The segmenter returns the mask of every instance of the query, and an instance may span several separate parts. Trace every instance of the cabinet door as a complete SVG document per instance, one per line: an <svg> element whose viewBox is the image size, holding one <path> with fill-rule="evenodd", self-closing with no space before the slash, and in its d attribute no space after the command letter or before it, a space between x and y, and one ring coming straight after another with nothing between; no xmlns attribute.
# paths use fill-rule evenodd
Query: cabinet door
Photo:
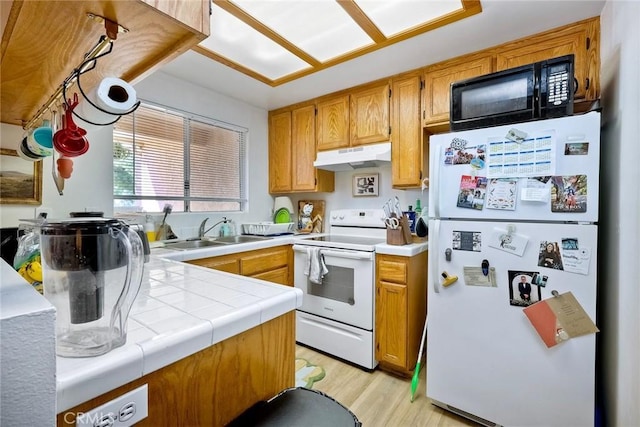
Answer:
<svg viewBox="0 0 640 427"><path fill-rule="evenodd" d="M191 264L198 265L217 270L236 274L240 274L239 262L238 258L235 254L233 255L207 258L188 261L187 262Z"/></svg>
<svg viewBox="0 0 640 427"><path fill-rule="evenodd" d="M594 52L597 42L598 22L588 21L587 22L565 27L551 33L546 33L520 40L506 46L497 53L497 71L507 69L569 54L574 54L575 77L579 83L574 97L578 99L596 99L595 86L596 77L589 75L595 73L595 64Z"/></svg>
<svg viewBox="0 0 640 427"><path fill-rule="evenodd" d="M391 164L392 172L392 187L407 187L420 186L422 177L422 170L425 165L422 140L422 127L420 118L421 102L421 81L419 76L414 76L392 82L391 113L391 132L392 154Z"/></svg>
<svg viewBox="0 0 640 427"><path fill-rule="evenodd" d="M349 95L345 95L338 97L323 101L317 104L317 150L321 151L340 148L349 146Z"/></svg>
<svg viewBox="0 0 640 427"><path fill-rule="evenodd" d="M397 284L379 280L376 298L376 360L388 363L403 369L407 369L407 343L406 339L407 333L407 286L403 284Z"/></svg>
<svg viewBox="0 0 640 427"><path fill-rule="evenodd" d="M449 123L450 116L450 86L454 82L490 73L492 72L492 56L488 55L457 61L454 63L441 63L433 67L428 67L425 71L424 77L425 83L423 114L423 122L425 127L435 124Z"/></svg>
<svg viewBox="0 0 640 427"><path fill-rule="evenodd" d="M269 125L269 190L271 193L286 192L291 191L292 185L292 168L291 145L292 138L291 131L292 118L290 110L282 113L275 114L270 116Z"/></svg>
<svg viewBox="0 0 640 427"><path fill-rule="evenodd" d="M289 282L289 268L287 266L268 271L250 276L251 277L283 285L292 286Z"/></svg>
<svg viewBox="0 0 640 427"><path fill-rule="evenodd" d="M316 183L316 169L312 166L315 159L316 152L315 105L310 105L292 111L292 140L291 144L292 164L292 191L314 191Z"/></svg>
<svg viewBox="0 0 640 427"><path fill-rule="evenodd" d="M353 146L388 141L389 137L389 84L383 85L351 93L350 98L350 145Z"/></svg>

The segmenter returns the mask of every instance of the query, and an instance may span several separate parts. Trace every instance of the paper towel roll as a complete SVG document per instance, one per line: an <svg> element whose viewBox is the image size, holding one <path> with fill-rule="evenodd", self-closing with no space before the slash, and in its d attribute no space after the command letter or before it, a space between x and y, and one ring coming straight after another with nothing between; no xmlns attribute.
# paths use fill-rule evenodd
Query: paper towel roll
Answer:
<svg viewBox="0 0 640 427"><path fill-rule="evenodd" d="M130 84L118 78L112 77L108 77L103 79L97 87L86 95L88 99L106 112L101 111L85 99L81 99L79 104L75 111L80 118L78 125L85 128L95 128L96 126L89 123L87 121L102 125L107 125L116 120L118 116L129 112L137 102L137 98L135 90Z"/></svg>

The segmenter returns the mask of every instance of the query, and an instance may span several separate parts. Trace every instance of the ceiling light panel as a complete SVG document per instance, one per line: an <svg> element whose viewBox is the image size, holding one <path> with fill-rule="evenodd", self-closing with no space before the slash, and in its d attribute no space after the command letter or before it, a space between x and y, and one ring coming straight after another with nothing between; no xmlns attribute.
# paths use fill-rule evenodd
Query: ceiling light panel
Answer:
<svg viewBox="0 0 640 427"><path fill-rule="evenodd" d="M397 0L391 1L369 0L353 0L362 10L375 24L385 36L389 37L421 25L454 11L464 9L460 0Z"/></svg>
<svg viewBox="0 0 640 427"><path fill-rule="evenodd" d="M340 5L334 0L307 0L303 1L279 0L258 1L254 0L233 0L233 3L277 33L315 58L323 62L347 53L372 44L371 38L354 22Z"/></svg>
<svg viewBox="0 0 640 427"><path fill-rule="evenodd" d="M229 59L230 60L255 71L273 80L309 68L309 64L234 16L212 3L211 28L211 35L199 45Z"/></svg>

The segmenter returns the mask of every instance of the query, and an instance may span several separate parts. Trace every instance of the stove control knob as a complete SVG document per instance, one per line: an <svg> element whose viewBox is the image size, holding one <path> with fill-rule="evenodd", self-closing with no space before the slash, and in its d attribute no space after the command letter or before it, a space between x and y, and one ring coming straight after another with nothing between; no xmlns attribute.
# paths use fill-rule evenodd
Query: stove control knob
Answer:
<svg viewBox="0 0 640 427"><path fill-rule="evenodd" d="M345 216L346 215L340 215L339 218L340 220L344 220Z"/></svg>
<svg viewBox="0 0 640 427"><path fill-rule="evenodd" d="M337 219L337 214L336 216L335 214L331 216L332 221L333 220Z"/></svg>

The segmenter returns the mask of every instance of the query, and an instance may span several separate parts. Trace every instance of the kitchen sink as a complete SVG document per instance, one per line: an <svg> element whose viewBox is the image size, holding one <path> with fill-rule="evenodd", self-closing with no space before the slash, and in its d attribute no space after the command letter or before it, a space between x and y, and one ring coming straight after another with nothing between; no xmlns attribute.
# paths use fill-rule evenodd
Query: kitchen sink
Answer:
<svg viewBox="0 0 640 427"><path fill-rule="evenodd" d="M230 236L211 238L182 240L165 242L164 247L167 249L173 249L182 250L195 249L216 246L220 246L252 242L259 241L268 240L271 238L267 237L242 235L235 236Z"/></svg>
<svg viewBox="0 0 640 427"><path fill-rule="evenodd" d="M245 243L259 241L269 240L269 237L254 236L244 235L238 235L234 236L217 237L212 241L227 244Z"/></svg>
<svg viewBox="0 0 640 427"><path fill-rule="evenodd" d="M219 242L212 240L182 240L184 241L172 242L165 242L165 248L170 249L194 249L214 246L218 246L225 245L225 243Z"/></svg>

